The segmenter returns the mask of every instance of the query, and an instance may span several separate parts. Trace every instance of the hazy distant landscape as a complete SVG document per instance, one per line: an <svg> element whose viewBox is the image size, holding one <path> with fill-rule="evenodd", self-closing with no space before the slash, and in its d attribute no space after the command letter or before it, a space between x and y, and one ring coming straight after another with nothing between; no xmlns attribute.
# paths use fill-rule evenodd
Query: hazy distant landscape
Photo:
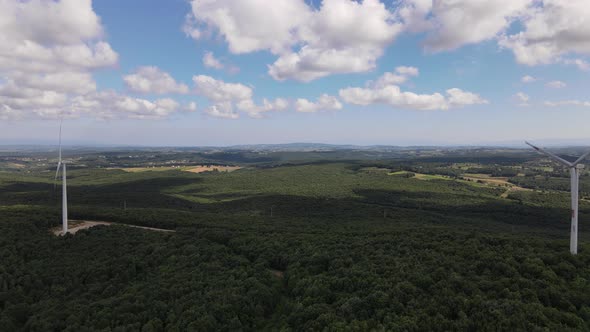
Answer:
<svg viewBox="0 0 590 332"><path fill-rule="evenodd" d="M0 325L7 330L47 331L52 330L260 330L489 330L492 325L501 330L585 330L590 328L590 232L590 177L587 170L581 177L580 252L576 257L569 254L569 180L567 172L531 150L508 148L416 148L384 147L358 148L308 145L281 145L243 148L164 148L118 149L66 148L62 157L67 160L70 220L110 222L60 237L51 232L60 226L60 187L53 184L56 156L54 148L1 149L0 158ZM570 159L582 152L582 147L553 150ZM175 231L161 232L127 226L128 224ZM189 171L197 167L212 170L198 173Z"/></svg>

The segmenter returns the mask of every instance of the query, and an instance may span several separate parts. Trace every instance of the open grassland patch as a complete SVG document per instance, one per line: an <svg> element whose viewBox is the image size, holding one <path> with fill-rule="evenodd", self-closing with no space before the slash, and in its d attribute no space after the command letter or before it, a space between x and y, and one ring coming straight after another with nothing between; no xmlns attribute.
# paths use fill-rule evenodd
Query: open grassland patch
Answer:
<svg viewBox="0 0 590 332"><path fill-rule="evenodd" d="M391 172L391 169L387 168L379 167L364 167L360 169L359 170L359 171L368 172Z"/></svg>

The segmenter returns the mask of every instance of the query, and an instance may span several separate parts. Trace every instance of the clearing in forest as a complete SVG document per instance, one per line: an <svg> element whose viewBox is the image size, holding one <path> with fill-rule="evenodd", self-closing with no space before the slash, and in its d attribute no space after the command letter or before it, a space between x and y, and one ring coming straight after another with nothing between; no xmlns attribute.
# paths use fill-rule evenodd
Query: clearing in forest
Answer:
<svg viewBox="0 0 590 332"><path fill-rule="evenodd" d="M194 173L199 173L211 171L227 172L231 172L243 168L239 166L230 166L208 165L199 165L197 166L193 166L185 168L182 170Z"/></svg>
<svg viewBox="0 0 590 332"><path fill-rule="evenodd" d="M108 169L120 169L126 172L135 173L139 172L154 171L162 171L179 170L194 173L199 173L211 171L227 172L231 172L243 168L239 166L210 165L192 165L190 166L162 166L140 167L112 168Z"/></svg>
<svg viewBox="0 0 590 332"><path fill-rule="evenodd" d="M134 225L117 223L101 221L79 220L68 220L69 227L67 233L74 234L83 229L88 229L93 227L102 225L109 226L113 224L118 225L129 227L161 232L175 232L175 230L164 229L158 228L139 226ZM57 236L63 235L61 226L52 229L52 233Z"/></svg>

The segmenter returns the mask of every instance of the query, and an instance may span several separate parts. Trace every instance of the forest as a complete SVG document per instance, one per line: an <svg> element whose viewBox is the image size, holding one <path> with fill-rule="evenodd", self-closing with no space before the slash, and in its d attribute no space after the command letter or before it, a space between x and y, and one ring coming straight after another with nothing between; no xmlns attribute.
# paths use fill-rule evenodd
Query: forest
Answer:
<svg viewBox="0 0 590 332"><path fill-rule="evenodd" d="M541 331L590 331L590 202L587 198L580 201L580 236L579 255L569 254L569 174L549 161L527 151L474 150L312 151L153 151L69 151L68 185L70 220L112 221L111 226L99 226L58 237L50 231L60 225L61 185L54 183L54 157L49 151L0 152L0 329L8 331ZM207 164L242 166L233 172L211 171L196 174L184 167ZM590 197L590 177L587 171L581 177L581 197ZM157 227L175 232L161 232L131 228L124 225Z"/></svg>

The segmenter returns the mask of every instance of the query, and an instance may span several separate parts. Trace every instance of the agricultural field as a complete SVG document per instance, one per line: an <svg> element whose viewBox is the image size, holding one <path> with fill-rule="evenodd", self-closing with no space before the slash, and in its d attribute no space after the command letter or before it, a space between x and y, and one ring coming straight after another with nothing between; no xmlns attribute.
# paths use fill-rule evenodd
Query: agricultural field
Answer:
<svg viewBox="0 0 590 332"><path fill-rule="evenodd" d="M129 151L70 151L68 170L69 211L72 220L102 223L59 237L51 231L60 225L61 187L54 184L54 159L50 152L0 153L0 246L0 326L8 331L96 330L191 331L441 331L458 330L565 331L590 330L590 201L580 202L580 246L578 256L569 255L569 199L567 173L557 167L546 169L547 161L526 151L403 150L387 151L194 151ZM590 177L586 172L581 179L581 197L590 197ZM170 232L132 227L128 225L174 231ZM213 171L190 172L202 168Z"/></svg>

